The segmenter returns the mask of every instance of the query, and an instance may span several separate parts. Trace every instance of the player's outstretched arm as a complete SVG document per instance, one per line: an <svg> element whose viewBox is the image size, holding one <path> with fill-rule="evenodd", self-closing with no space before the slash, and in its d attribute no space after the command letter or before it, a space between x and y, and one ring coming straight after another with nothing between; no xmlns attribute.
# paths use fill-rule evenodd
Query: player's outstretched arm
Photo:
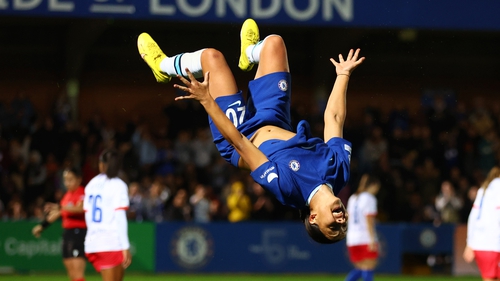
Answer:
<svg viewBox="0 0 500 281"><path fill-rule="evenodd" d="M326 142L334 137L343 137L343 128L346 115L346 94L350 76L354 69L362 63L366 59L363 57L359 58L360 48L355 51L351 49L348 54L345 60L340 53L338 62L332 58L330 60L335 67L337 76L326 107L324 114L325 127L324 130L324 141Z"/></svg>
<svg viewBox="0 0 500 281"><path fill-rule="evenodd" d="M209 72L205 73L204 81L200 82L196 80L190 71L186 69L189 79L179 76L178 77L186 86L182 86L177 84L173 86L189 94L187 95L175 98L175 100L190 99L194 99L199 101L213 121L217 128L225 139L233 146L252 171L256 169L264 163L268 161L267 157L254 145L246 137L240 133L220 108L210 94L209 89Z"/></svg>

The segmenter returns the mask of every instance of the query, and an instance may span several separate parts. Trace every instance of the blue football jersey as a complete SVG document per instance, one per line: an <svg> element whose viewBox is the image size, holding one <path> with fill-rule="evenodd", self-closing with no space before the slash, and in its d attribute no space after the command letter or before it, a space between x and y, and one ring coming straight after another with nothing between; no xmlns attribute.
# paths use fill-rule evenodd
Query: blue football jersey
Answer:
<svg viewBox="0 0 500 281"><path fill-rule="evenodd" d="M341 138L332 138L325 143L321 138L311 136L309 125L305 120L298 123L296 136L286 141L280 140L269 140L261 144L259 148L270 160L251 172L252 178L264 188L270 192L284 205L299 208L304 208L312 191L321 184L328 184L336 195L348 183L350 168L351 143Z"/></svg>

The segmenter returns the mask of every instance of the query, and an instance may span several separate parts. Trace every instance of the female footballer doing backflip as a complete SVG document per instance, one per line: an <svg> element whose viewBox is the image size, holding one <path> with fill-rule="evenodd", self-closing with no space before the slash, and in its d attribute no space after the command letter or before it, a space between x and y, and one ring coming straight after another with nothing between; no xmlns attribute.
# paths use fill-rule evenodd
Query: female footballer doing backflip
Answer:
<svg viewBox="0 0 500 281"><path fill-rule="evenodd" d="M249 83L248 99L244 100L242 92L238 90L234 77L223 55L218 50L209 48L190 53L179 54L173 57L167 57L152 38L145 32L138 37L138 47L140 55L152 70L158 82L167 83L174 77L178 77L186 86L174 85L188 94L175 99L195 99L204 107L209 116L209 121L214 141L222 157L235 166L249 169L254 180L275 196L283 204L306 211L304 222L309 235L316 241L322 243L334 243L344 238L346 234L347 213L340 199L336 196L349 180L351 144L342 138L343 126L346 114L346 92L349 78L353 70L365 60L359 57L359 49L355 51L351 50L346 59L339 55L339 61L331 60L336 69L337 77L326 107L324 117L324 140L311 136L309 125L305 120L298 124L296 134L292 131L290 114L291 80L286 49L283 39L277 35L271 35L260 41L257 24L251 18L243 23L240 35L241 41L241 52L238 67L244 71L250 71L254 65L258 64L254 80ZM195 79L204 77L204 82L199 82Z"/></svg>

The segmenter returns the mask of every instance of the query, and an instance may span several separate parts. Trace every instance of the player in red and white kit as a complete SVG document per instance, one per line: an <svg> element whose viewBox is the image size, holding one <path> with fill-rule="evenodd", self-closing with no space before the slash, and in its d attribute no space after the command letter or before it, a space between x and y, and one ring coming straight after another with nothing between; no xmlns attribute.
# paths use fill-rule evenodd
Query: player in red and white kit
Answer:
<svg viewBox="0 0 500 281"><path fill-rule="evenodd" d="M32 232L35 237L40 237L43 230L60 217L62 217L62 226L64 230L63 235L63 244L62 249L63 261L71 281L84 281L84 275L86 263L84 252L84 242L87 229L83 210L84 188L80 185L82 180L81 173L76 169L70 168L63 171L63 176L64 184L67 190L59 204L51 203L47 203L44 210L48 213L44 221L33 228Z"/></svg>
<svg viewBox="0 0 500 281"><path fill-rule="evenodd" d="M348 228L346 240L349 256L354 268L348 275L345 280L348 281L353 281L361 278L365 281L373 281L373 272L377 264L378 254L378 241L375 226L375 218L377 214L377 202L376 195L380 188L380 183L377 178L365 174L362 177L357 191L348 199L347 208L350 218L348 221Z"/></svg>
<svg viewBox="0 0 500 281"><path fill-rule="evenodd" d="M121 164L120 156L116 150L105 150L101 155L99 161L99 168L101 173L92 179L86 187L84 203L85 217L88 229L85 241L85 252L88 259L93 265L97 272L101 273L102 280L107 281L123 281L124 271L131 263L130 245L128 237L128 228L126 214L129 204L128 190L127 186L118 176Z"/></svg>
<svg viewBox="0 0 500 281"><path fill-rule="evenodd" d="M469 263L475 260L484 281L496 280L500 279L500 167L493 167L490 171L486 179L477 193L475 201L469 215L467 227L467 245L463 254L464 260Z"/></svg>

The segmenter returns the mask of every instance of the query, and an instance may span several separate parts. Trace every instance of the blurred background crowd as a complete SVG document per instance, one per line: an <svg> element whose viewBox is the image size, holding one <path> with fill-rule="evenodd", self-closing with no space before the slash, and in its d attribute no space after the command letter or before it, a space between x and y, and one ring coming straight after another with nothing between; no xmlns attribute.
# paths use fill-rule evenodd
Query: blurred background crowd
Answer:
<svg viewBox="0 0 500 281"><path fill-rule="evenodd" d="M123 154L123 170L121 176L129 186L130 207L128 219L138 221L188 221L195 222L261 220L299 220L299 215L293 210L282 206L249 177L249 173L235 169L220 157L212 141L205 112L196 102L173 102L156 114L167 119L167 126L155 126L137 116L113 126L97 113L77 124L70 119L72 109L64 95L54 101L50 115L44 116L38 114L27 93L20 91L10 102L0 102L0 217L4 220L42 220L44 202L58 202L65 191L62 179L62 170L71 166L81 169L84 185L98 173L98 157L103 148L116 147ZM346 122L344 137L353 143L350 181L340 196L345 201L356 189L361 174L369 173L381 178L382 188L378 195L380 222L407 222L458 223L466 221L477 190L489 170L499 160L500 104L493 104L479 97L467 104L456 97L453 92L422 93L421 103L416 114L410 114L409 109L394 104L388 112L373 106L364 107L363 116L357 116L361 122ZM301 118L310 121L314 136L322 137L322 103L314 107L294 106L292 112L295 125Z"/></svg>

